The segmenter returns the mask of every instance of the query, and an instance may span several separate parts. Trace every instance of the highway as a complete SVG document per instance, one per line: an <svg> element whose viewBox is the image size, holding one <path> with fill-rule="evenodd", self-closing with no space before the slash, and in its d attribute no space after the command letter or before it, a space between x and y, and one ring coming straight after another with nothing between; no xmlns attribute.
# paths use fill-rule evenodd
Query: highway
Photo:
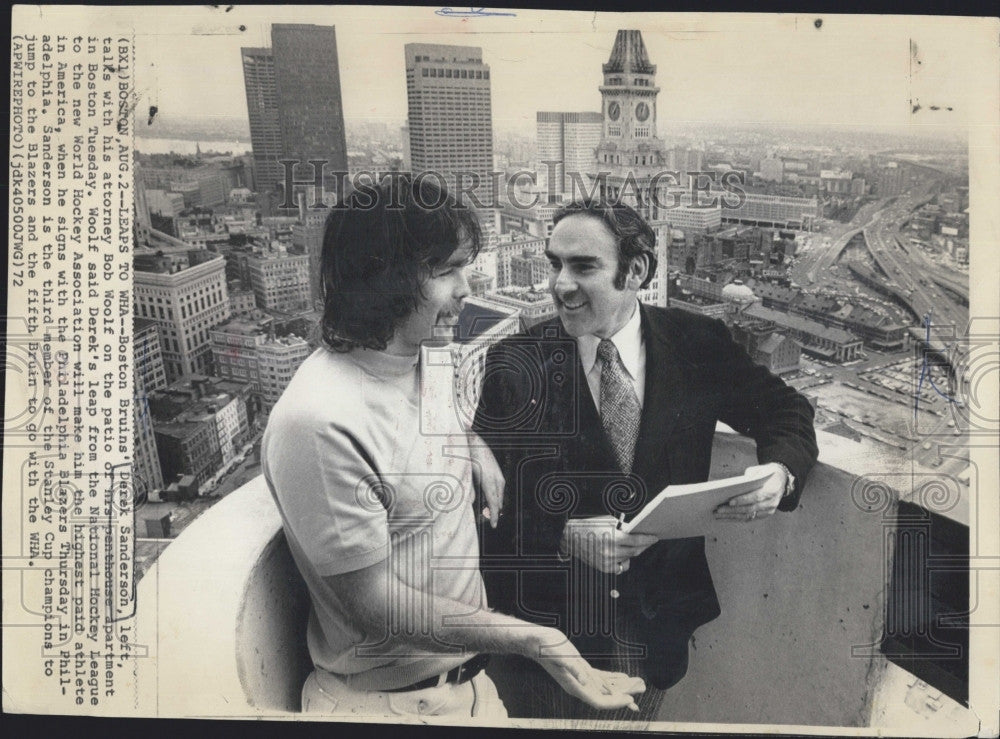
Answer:
<svg viewBox="0 0 1000 739"><path fill-rule="evenodd" d="M904 194L893 207L878 213L864 230L864 234L867 246L879 267L887 274L890 285L894 282L898 290L907 296L906 300L919 316L931 315L933 324L941 326L954 326L959 333L964 332L968 319L968 308L955 301L927 276L930 271L939 274L941 267L913 255L910 250L901 247L897 236L899 223L908 215L912 197ZM964 295L968 294L967 284Z"/></svg>
<svg viewBox="0 0 1000 739"><path fill-rule="evenodd" d="M960 296L968 296L968 284L959 273L947 272L922 254L917 247L910 247L905 237L899 237L898 226L910 217L912 211L928 201L933 182L928 182L924 187L901 195L897 198L886 198L869 204L860 209L849 224L836 224L831 232L809 236L811 245L797 260L792 269L792 279L806 289L835 285L847 274L839 271L836 263L847 245L858 233L863 233L866 246L877 264L888 275L887 284L921 317L930 312L933 324L955 326L958 333L964 332L968 319L968 307L953 298L935 282L943 282L945 287Z"/></svg>
<svg viewBox="0 0 1000 739"><path fill-rule="evenodd" d="M901 249L915 262L920 263L930 279L940 285L952 291L963 298L967 305L969 296L969 280L968 276L937 263L927 256L920 247L910 243L907 236L897 236L896 241Z"/></svg>
<svg viewBox="0 0 1000 739"><path fill-rule="evenodd" d="M799 266L799 271L805 270L806 285L812 285L818 282L822 283L829 269L834 265L849 241L860 232L875 218L891 199L887 198L866 205L859 209L849 224L837 226L832 234L824 237L824 244L828 244L819 249L815 249L809 254L805 255Z"/></svg>

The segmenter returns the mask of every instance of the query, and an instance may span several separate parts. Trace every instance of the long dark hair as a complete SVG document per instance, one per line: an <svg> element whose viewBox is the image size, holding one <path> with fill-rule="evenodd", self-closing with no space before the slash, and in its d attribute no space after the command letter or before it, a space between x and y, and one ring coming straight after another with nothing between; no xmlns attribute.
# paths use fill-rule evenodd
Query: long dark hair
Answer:
<svg viewBox="0 0 1000 739"><path fill-rule="evenodd" d="M442 188L425 178L395 173L377 185L363 186L353 191L341 205L332 210L326 222L321 257L322 293L324 304L322 334L325 344L332 350L344 352L357 348L384 350L402 321L417 309L424 283L433 269L446 262L460 245L468 243L473 259L481 246L481 229L475 213L459 203Z"/></svg>

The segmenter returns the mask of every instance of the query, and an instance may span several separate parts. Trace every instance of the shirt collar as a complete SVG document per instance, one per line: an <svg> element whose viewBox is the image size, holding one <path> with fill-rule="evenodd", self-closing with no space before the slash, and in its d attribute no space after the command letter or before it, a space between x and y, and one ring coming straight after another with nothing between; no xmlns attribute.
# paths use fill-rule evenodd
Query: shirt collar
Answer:
<svg viewBox="0 0 1000 739"><path fill-rule="evenodd" d="M634 380L638 374L640 355L642 345L641 322L641 312L637 300L632 316L618 332L610 338L615 345L626 369ZM593 334L578 337L577 341L584 373L588 374L592 371L597 360L597 348L601 339Z"/></svg>

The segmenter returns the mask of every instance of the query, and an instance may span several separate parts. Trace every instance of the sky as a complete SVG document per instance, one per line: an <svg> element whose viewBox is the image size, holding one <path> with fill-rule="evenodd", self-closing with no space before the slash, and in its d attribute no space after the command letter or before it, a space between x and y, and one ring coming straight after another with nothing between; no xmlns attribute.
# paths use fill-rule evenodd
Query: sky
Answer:
<svg viewBox="0 0 1000 739"><path fill-rule="evenodd" d="M367 118L395 123L407 117L403 44L417 42L480 46L491 71L494 129L533 133L538 110L600 110L601 64L607 61L618 28L640 28L652 63L657 65L660 135L674 122L753 122L951 129L975 124L984 117L975 72L996 41L983 20L955 17L817 16L785 14L636 14L497 9L517 16L443 17L433 7L335 6L326 7L236 6L228 13L223 6L130 7L101 10L104 30L112 20L135 33L137 89L141 108L151 103L170 119L192 116L246 117L240 46L270 46L268 24L276 21L336 25L344 115L351 120Z"/></svg>

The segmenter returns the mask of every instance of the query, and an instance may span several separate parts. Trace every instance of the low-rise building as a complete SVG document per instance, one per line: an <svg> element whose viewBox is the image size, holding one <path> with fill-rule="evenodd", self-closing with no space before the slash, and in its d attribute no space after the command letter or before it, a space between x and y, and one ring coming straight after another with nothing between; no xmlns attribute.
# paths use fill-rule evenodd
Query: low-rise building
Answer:
<svg viewBox="0 0 1000 739"><path fill-rule="evenodd" d="M745 348L754 362L767 368L775 374L797 370L800 362L801 348L794 340L770 327L768 322L761 322L747 316L743 316L733 321L730 330L736 342Z"/></svg>
<svg viewBox="0 0 1000 739"><path fill-rule="evenodd" d="M256 300L256 305L261 308L291 312L311 309L312 304L312 289L310 285L310 271L309 256L305 254L298 255L272 250L249 255L246 260L250 281Z"/></svg>
<svg viewBox="0 0 1000 739"><path fill-rule="evenodd" d="M772 325L777 330L798 341L804 352L838 362L848 362L857 358L862 348L862 340L850 333L842 329L824 326L818 322L796 315L766 308L759 304L754 304L745 309L742 315L757 319Z"/></svg>
<svg viewBox="0 0 1000 739"><path fill-rule="evenodd" d="M268 339L257 347L258 371L262 404L264 413L269 413L287 386L300 365L311 354L312 349L306 340L295 336Z"/></svg>
<svg viewBox="0 0 1000 739"><path fill-rule="evenodd" d="M154 424L156 443L162 465L164 480L176 481L179 476L189 475L195 479L195 485L199 487L213 475L222 465L222 459L217 428L213 418L198 418L164 422Z"/></svg>
<svg viewBox="0 0 1000 739"><path fill-rule="evenodd" d="M552 296L548 289L531 287L509 287L492 291L481 297L467 299L466 303L474 299L481 307L490 308L502 313L509 313L515 310L524 324L530 326L556 316L557 313Z"/></svg>
<svg viewBox="0 0 1000 739"><path fill-rule="evenodd" d="M548 258L543 254L529 248L525 248L520 255L513 256L510 260L510 285L521 287L530 287L547 281L551 268Z"/></svg>

